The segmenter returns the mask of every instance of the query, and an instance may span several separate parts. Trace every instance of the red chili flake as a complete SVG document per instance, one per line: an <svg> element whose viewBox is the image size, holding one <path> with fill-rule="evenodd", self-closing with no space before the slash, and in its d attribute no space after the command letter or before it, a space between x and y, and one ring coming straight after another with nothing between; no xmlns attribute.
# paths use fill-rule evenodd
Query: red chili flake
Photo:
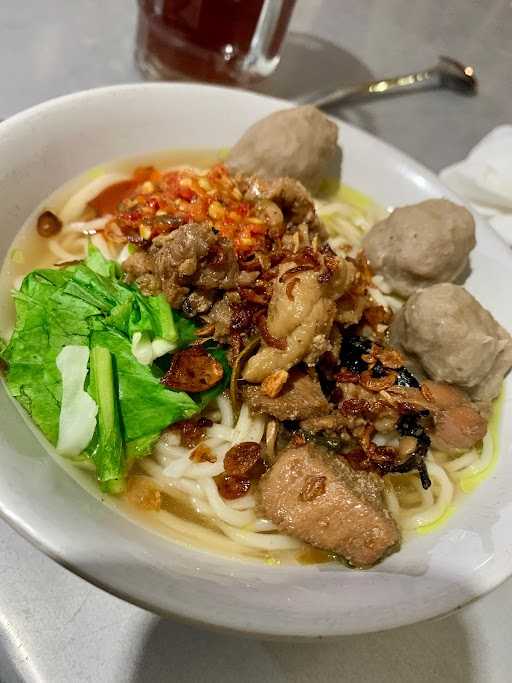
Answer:
<svg viewBox="0 0 512 683"><path fill-rule="evenodd" d="M250 204L243 202L242 202L238 204L237 211L238 212L240 216L244 217L248 215L249 215L251 209Z"/></svg>
<svg viewBox="0 0 512 683"><path fill-rule="evenodd" d="M150 197L147 201L147 205L154 211L158 211L160 208L160 203L157 197Z"/></svg>
<svg viewBox="0 0 512 683"><path fill-rule="evenodd" d="M143 216L141 211L138 209L134 209L126 213L122 216L125 217L130 222L137 222L141 220Z"/></svg>
<svg viewBox="0 0 512 683"><path fill-rule="evenodd" d="M193 199L196 195L196 194L191 188L182 186L180 185L177 191L178 196L187 201L189 201Z"/></svg>
<svg viewBox="0 0 512 683"><path fill-rule="evenodd" d="M256 323L262 337L269 347L270 346L276 348L280 350L287 350L287 340L284 338L279 338L272 336L268 330L267 323L264 314L260 313L256 319Z"/></svg>
<svg viewBox="0 0 512 683"><path fill-rule="evenodd" d="M223 474L214 478L219 492L224 499L233 500L241 497L247 493L251 485L251 481L249 479L235 476L225 475Z"/></svg>
<svg viewBox="0 0 512 683"><path fill-rule="evenodd" d="M253 442L243 442L234 446L227 451L224 460L224 466L226 474L230 476L234 476L245 477L251 479L259 478L265 472L265 467L261 457L261 449L260 444Z"/></svg>
<svg viewBox="0 0 512 683"><path fill-rule="evenodd" d="M162 183L165 192L169 198L176 198L177 194L180 187L179 182L180 178L180 174L176 171L172 171L165 174L162 179Z"/></svg>

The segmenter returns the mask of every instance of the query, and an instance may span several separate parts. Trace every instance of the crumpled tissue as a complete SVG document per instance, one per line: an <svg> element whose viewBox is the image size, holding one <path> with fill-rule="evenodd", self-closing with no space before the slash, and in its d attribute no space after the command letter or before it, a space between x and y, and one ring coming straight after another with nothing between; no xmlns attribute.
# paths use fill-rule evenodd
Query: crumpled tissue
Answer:
<svg viewBox="0 0 512 683"><path fill-rule="evenodd" d="M496 128L487 135L475 146L466 159L442 170L439 175L442 181L451 189L469 202L474 210L485 216L490 224L508 244L512 247L512 126L504 125Z"/></svg>

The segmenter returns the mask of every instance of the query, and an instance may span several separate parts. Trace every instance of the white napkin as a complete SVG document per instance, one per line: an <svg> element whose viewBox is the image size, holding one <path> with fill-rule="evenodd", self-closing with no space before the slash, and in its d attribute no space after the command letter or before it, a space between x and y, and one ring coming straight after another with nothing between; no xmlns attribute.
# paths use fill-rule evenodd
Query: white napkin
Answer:
<svg viewBox="0 0 512 683"><path fill-rule="evenodd" d="M443 169L440 173L441 180L452 190L470 202L473 208L485 216L491 225L508 244L512 246L512 126L504 125L496 128L481 140L463 161Z"/></svg>

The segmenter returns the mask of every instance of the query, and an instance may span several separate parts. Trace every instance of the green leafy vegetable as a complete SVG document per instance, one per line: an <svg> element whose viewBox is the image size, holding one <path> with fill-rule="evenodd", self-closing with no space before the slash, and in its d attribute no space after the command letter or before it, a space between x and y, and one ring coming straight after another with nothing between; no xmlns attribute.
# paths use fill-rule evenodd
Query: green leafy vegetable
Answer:
<svg viewBox="0 0 512 683"><path fill-rule="evenodd" d="M68 345L63 347L56 359L56 364L61 376L62 386L62 396L60 412L57 451L62 455L73 458L79 456L91 441L95 430L98 408L94 399L84 390L84 386L88 372L88 365L90 353L87 346Z"/></svg>
<svg viewBox="0 0 512 683"><path fill-rule="evenodd" d="M179 342L179 347L184 348L191 345L197 339L196 330L198 329L195 323L194 323L179 312L174 312L174 316Z"/></svg>
<svg viewBox="0 0 512 683"><path fill-rule="evenodd" d="M102 488L116 492L120 488L119 483L123 478L124 456L124 448L120 422L116 386L111 354L107 348L100 346L96 346L93 341L90 360L90 381L89 392L98 406L98 416L97 431L94 448L92 452L92 458L96 466L97 476Z"/></svg>
<svg viewBox="0 0 512 683"><path fill-rule="evenodd" d="M8 344L0 346L0 356L7 364L6 380L10 390L52 444L57 445L59 438L59 422L62 411L62 377L55 360L63 348L69 346L87 347L90 351L88 392L98 405L96 432L82 455L93 459L102 490L116 493L122 490L125 474L132 459L148 455L163 429L174 422L188 418L202 409L229 384L230 371L225 352L213 343L206 347L224 367L224 380L210 390L193 395L168 389L159 382L167 355L156 363L141 364L132 351L132 341L135 334L151 343L153 359L176 348L184 348L196 339L196 324L172 310L164 296L144 296L136 286L123 282L119 264L106 260L92 244L85 262L65 268L36 270L26 276L19 291L13 293L16 310L16 328Z"/></svg>
<svg viewBox="0 0 512 683"><path fill-rule="evenodd" d="M126 456L128 460L142 458L150 454L153 448L160 436L160 432L147 435L126 443Z"/></svg>
<svg viewBox="0 0 512 683"><path fill-rule="evenodd" d="M33 273L25 278L20 291L14 293L16 312L16 326L10 341L2 352L2 358L8 364L7 381L11 393L32 416L34 420L44 434L53 444L57 443L62 388L60 374L56 365L56 358L62 347L69 344L80 344L83 339L81 335L73 333L68 334L60 327L51 332L49 323L52 316L52 308L51 295L56 289L44 276L44 270L41 274ZM57 336L60 341L59 345L54 344Z"/></svg>
<svg viewBox="0 0 512 683"><path fill-rule="evenodd" d="M146 333L135 332L132 337L131 349L132 353L139 362L144 365L151 365L158 357L165 356L176 349L176 345L159 337L151 340L150 336Z"/></svg>
<svg viewBox="0 0 512 683"><path fill-rule="evenodd" d="M118 381L120 409L124 436L127 442L161 431L170 424L176 421L188 418L199 410L195 402L187 393L171 391L162 385L149 368L136 361L131 351L130 342L118 332L114 330L93 331L91 335L91 347L102 346L109 350L114 357Z"/></svg>
<svg viewBox="0 0 512 683"><path fill-rule="evenodd" d="M177 343L178 339L178 332L175 325L173 312L163 294L146 297L135 291L136 300L133 307L129 322L129 332L131 337L134 332L151 332L154 338L161 338L172 343Z"/></svg>
<svg viewBox="0 0 512 683"><path fill-rule="evenodd" d="M121 270L119 264L114 261L106 259L98 248L91 244L90 242L87 256L84 262L87 267L98 274L111 279L118 278L121 274Z"/></svg>

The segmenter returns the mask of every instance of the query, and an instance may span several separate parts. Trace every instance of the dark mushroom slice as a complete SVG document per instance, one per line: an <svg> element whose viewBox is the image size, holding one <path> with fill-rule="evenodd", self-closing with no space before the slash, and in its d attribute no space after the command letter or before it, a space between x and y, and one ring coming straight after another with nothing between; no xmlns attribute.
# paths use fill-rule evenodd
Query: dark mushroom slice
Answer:
<svg viewBox="0 0 512 683"><path fill-rule="evenodd" d="M37 225L37 231L40 236L46 238L54 237L56 235L62 230L62 222L52 211L46 210L38 216Z"/></svg>

